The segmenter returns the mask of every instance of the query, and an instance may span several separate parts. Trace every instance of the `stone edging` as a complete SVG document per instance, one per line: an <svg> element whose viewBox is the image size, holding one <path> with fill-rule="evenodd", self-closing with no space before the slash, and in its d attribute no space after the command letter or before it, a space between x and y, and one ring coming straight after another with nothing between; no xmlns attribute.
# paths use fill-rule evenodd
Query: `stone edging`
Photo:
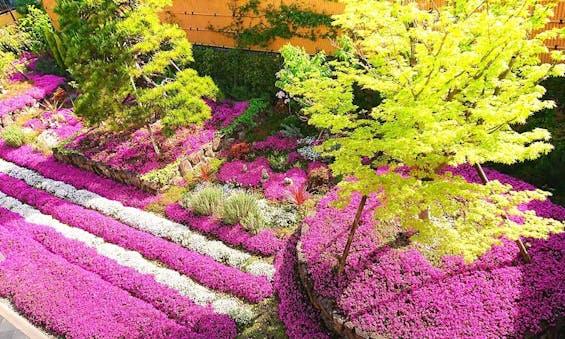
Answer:
<svg viewBox="0 0 565 339"><path fill-rule="evenodd" d="M106 164L92 160L80 154L74 153L62 153L57 147L52 149L54 158L58 161L70 164L80 168L128 185L134 186L141 189L146 192L154 194L159 193L162 188L157 185L144 181L135 173L124 170L118 170Z"/></svg>
<svg viewBox="0 0 565 339"><path fill-rule="evenodd" d="M381 335L360 330L354 326L352 322L347 320L344 316L335 311L335 302L328 298L321 298L315 291L313 287L313 283L307 271L307 266L305 258L302 252L302 242L300 239L296 247L297 253L298 271L301 282L306 292L311 303L320 313L322 319L327 328L334 332L339 337L350 339L381 339L386 338ZM305 234L309 229L308 225L304 223L301 230L301 234Z"/></svg>

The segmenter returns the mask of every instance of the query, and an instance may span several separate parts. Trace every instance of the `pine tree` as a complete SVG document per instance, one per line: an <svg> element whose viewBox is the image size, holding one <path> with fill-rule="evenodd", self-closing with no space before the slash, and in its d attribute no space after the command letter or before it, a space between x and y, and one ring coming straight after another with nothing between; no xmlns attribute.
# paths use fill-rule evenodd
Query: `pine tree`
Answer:
<svg viewBox="0 0 565 339"><path fill-rule="evenodd" d="M157 154L159 150L150 126L159 119L167 130L193 123L198 123L210 117L210 108L203 102L203 97L215 98L217 89L210 77L201 77L186 65L194 61L190 45L183 31L176 25L161 22L158 15L171 1L144 0L130 1L100 0L59 0L55 9L67 49L66 61L81 93L75 104L75 113L86 118L90 124L99 124L105 122L118 129L142 126L148 127Z"/></svg>
<svg viewBox="0 0 565 339"><path fill-rule="evenodd" d="M552 64L541 64L539 55L548 52L543 41L564 34L559 30L549 30L534 37L532 33L545 26L552 14L553 2L545 5L539 0L512 1L451 0L444 6L429 11L420 9L415 2L394 0L342 0L346 5L345 13L335 16L335 23L343 34L339 40L340 49L332 61L327 61L324 54L309 56L301 49L287 45L282 51L286 64L279 74L278 85L302 105L311 125L330 131L334 135L321 146L326 154L335 158L331 167L336 175L353 176L357 179L340 183L344 205L352 191L359 191L362 195L377 194L383 204L375 210L375 217L384 223L400 220L404 228L416 232L411 238L432 258L442 255L461 255L470 262L499 242L501 236L516 240L521 236L539 238L563 229L563 223L538 217L532 212L520 212L516 206L525 201L546 198L546 193L539 191L516 192L494 180L483 185L470 183L446 171L446 167L464 164L479 165L486 162L512 163L537 157L550 151L549 133L541 128L519 134L512 128L512 124L523 124L530 115L555 103L541 99L545 89L538 84L549 76L562 76L565 71L562 52L551 51ZM378 106L363 110L355 105L354 90L357 86L381 96L384 100ZM342 270L358 222L356 218L338 269ZM522 226L515 217L525 219Z"/></svg>

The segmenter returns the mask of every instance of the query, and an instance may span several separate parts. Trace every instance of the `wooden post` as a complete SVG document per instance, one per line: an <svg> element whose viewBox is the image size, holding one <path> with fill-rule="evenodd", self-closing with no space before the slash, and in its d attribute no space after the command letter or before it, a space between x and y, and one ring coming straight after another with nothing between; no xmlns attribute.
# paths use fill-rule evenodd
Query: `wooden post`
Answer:
<svg viewBox="0 0 565 339"><path fill-rule="evenodd" d="M519 247L520 253L523 259L526 263L531 263L532 261L531 257L527 251L527 250L524 244L520 238L516 239L516 243ZM475 164L474 167L476 170L483 183L484 184L488 184L489 180L485 173L480 164ZM504 217L506 219L509 217L505 214Z"/></svg>

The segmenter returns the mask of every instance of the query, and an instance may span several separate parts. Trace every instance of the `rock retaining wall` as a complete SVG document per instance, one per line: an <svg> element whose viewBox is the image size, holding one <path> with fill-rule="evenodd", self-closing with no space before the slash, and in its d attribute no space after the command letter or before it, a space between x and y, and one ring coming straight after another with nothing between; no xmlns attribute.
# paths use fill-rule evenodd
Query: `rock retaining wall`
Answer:
<svg viewBox="0 0 565 339"><path fill-rule="evenodd" d="M54 148L53 151L54 158L58 161L70 164L82 169L93 172L97 174L117 181L129 185L134 186L152 194L158 193L162 188L152 183L147 182L143 180L135 173L123 170L116 169L106 164L92 160L80 154L74 153L62 153L58 148Z"/></svg>

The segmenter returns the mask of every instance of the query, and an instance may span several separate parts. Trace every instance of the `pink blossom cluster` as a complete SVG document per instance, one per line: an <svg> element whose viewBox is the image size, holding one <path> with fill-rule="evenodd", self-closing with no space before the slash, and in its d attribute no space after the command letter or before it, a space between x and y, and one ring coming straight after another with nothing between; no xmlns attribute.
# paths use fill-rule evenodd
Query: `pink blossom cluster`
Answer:
<svg viewBox="0 0 565 339"><path fill-rule="evenodd" d="M97 175L91 172L79 169L73 166L55 161L52 156L46 157L42 154L33 150L30 146L25 145L19 148L13 148L6 145L3 140L0 140L0 157L16 164L36 171L42 175L51 179L62 181L74 186L78 189L85 189L91 191L109 199L116 200L127 206L142 208L155 201L157 197L144 192L134 187L125 185Z"/></svg>
<svg viewBox="0 0 565 339"><path fill-rule="evenodd" d="M262 186L264 190L265 197L271 200L282 201L292 200L292 192L297 189L303 187L307 184L307 177L305 172L299 168L292 168L284 173L273 173L268 181L263 184Z"/></svg>
<svg viewBox="0 0 565 339"><path fill-rule="evenodd" d="M224 225L214 218L205 216L197 216L187 210L182 208L179 204L172 204L166 207L166 214L168 218L176 222L184 224L192 229L215 237L233 246L239 246L253 253L266 256L272 255L278 252L283 246L283 241L275 236L272 230L263 230L255 235L251 234L245 229L239 225L231 226Z"/></svg>
<svg viewBox="0 0 565 339"><path fill-rule="evenodd" d="M298 143L297 139L293 138L287 138L280 134L274 134L276 135L269 136L266 140L262 141L255 142L252 147L252 150L256 152L277 151L288 151L296 149L298 147Z"/></svg>
<svg viewBox="0 0 565 339"><path fill-rule="evenodd" d="M160 284L150 275L140 273L130 268L118 264L113 260L99 255L96 250L88 247L76 240L70 240L49 227L25 222L22 217L7 210L1 210L1 219L6 219L0 223L11 235L20 235L31 243L36 242L41 245L49 252L59 257L85 272L91 272L110 284L130 294L135 298L147 303L180 325L190 330L186 335L192 338L233 338L236 334L236 329L234 321L226 315L215 314L211 308L197 305L191 300L183 296L177 291ZM50 316L38 314L31 308L27 314L30 318L37 319ZM75 309L66 309L62 310L54 309L53 312L65 312L72 313ZM58 333L62 335L71 335L67 329ZM85 325L91 326L101 326L96 323ZM53 329L49 323L45 323L47 328ZM85 288L86 295L91 292ZM74 322L65 324L74 326ZM49 311L48 307L43 311ZM103 326L99 329L103 332ZM135 332L130 334L135 336Z"/></svg>
<svg viewBox="0 0 565 339"><path fill-rule="evenodd" d="M70 143L65 148L80 152L90 159L104 163L116 168L139 174L143 174L165 166L175 161L183 154L190 154L198 150L205 144L211 141L215 135L213 130L194 127L192 128L179 128L172 137L167 137L163 130L155 130L155 137L161 149L161 156L155 152L149 133L145 128L121 134L111 134L94 130L81 134Z"/></svg>
<svg viewBox="0 0 565 339"><path fill-rule="evenodd" d="M217 262L211 258L185 248L179 245L132 228L98 212L82 207L52 196L45 192L28 186L25 182L10 177L4 174L0 174L0 191L36 208L43 213L52 216L56 219L71 226L76 227L103 238L106 241L140 253L145 257L151 260L158 260L171 268L187 275L204 285L216 290L232 294L253 302L258 302L272 294L272 286L266 277L255 276Z"/></svg>
<svg viewBox="0 0 565 339"><path fill-rule="evenodd" d="M22 231L35 228L8 210L0 209L0 252L6 257L0 264L0 296L11 300L17 310L34 323L44 327L53 334L73 338L92 338L96 337L131 338L145 337L158 338L208 338L208 334L218 339L224 335L233 335L233 325L224 325L225 333L214 333L208 320L204 320L201 329L213 331L210 333L196 333L189 327L181 325L146 301L137 298L129 292L114 285L97 274L72 263L44 247ZM77 245L70 243L57 245L64 251L71 250ZM138 283L137 279L129 282L133 287ZM218 323L225 323L225 319Z"/></svg>
<svg viewBox="0 0 565 339"><path fill-rule="evenodd" d="M298 236L294 235L289 240L281 251L277 255L274 263L276 271L274 278L274 286L280 301L278 309L279 318L285 325L287 334L289 338L331 338L323 326L319 314L309 302L305 293L302 288L296 269L297 260L296 253L296 247Z"/></svg>
<svg viewBox="0 0 565 339"><path fill-rule="evenodd" d="M65 82L64 78L53 75L46 75L32 74L27 76L34 84L34 86L23 93L4 100L0 101L0 117L6 114L22 109L27 106L32 106L38 101L43 99L54 92L56 88L57 88Z"/></svg>
<svg viewBox="0 0 565 339"><path fill-rule="evenodd" d="M83 125L73 113L73 109L60 109L55 113L47 111L43 113L41 117L32 119L25 122L23 126L31 128L36 131L41 132L46 130L51 131L57 135L60 140L64 140L72 136L83 129Z"/></svg>
<svg viewBox="0 0 565 339"><path fill-rule="evenodd" d="M249 106L248 102L220 101L216 102L211 100L206 100L206 103L211 107L212 111L212 116L210 120L206 123L207 128L217 128L221 129L226 127L238 117L244 113Z"/></svg>
<svg viewBox="0 0 565 339"><path fill-rule="evenodd" d="M418 250L397 248L380 242L374 230L378 226L371 213L379 204L374 196L370 197L352 246L344 275L338 277L332 270L336 262L336 256L342 253L360 199L360 195L354 195L350 204L342 210L329 205L338 198L336 188L320 201L316 215L305 221L311 227L302 237L303 249L316 290L323 296L336 300L339 311L361 329L378 333L387 337L521 337L530 333L539 333L543 323L553 324L559 316L565 316L565 268L565 234L553 234L546 240L527 239L534 262L526 264L521 260L518 249L514 242L504 240L504 246L493 247L477 261L467 265L459 258L445 258L441 267L434 267ZM565 219L565 208L546 202L537 213L561 220ZM487 170L489 177L513 184L516 189L531 189L529 185L494 171ZM469 166L453 170L471 179L474 177Z"/></svg>
<svg viewBox="0 0 565 339"><path fill-rule="evenodd" d="M220 169L218 173L218 180L225 182L234 182L246 187L258 187L263 180L267 180L273 173L270 167L267 159L263 157L259 157L251 162L247 162L239 160L235 160L224 164ZM264 177L266 173L267 177Z"/></svg>

